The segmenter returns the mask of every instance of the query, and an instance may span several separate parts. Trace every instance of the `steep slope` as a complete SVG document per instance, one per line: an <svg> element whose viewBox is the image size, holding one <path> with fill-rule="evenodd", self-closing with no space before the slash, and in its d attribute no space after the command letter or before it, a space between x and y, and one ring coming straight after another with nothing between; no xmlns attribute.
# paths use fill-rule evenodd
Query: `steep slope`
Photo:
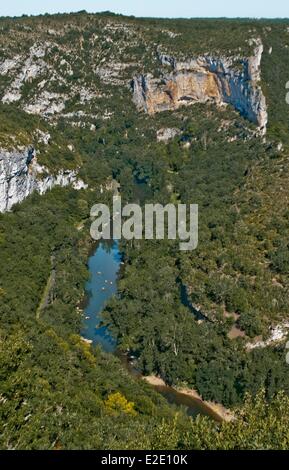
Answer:
<svg viewBox="0 0 289 470"><path fill-rule="evenodd" d="M164 20L128 18L110 14L80 14L0 19L0 162L1 206L0 223L1 402L4 410L1 416L2 448L91 448L170 447L201 448L222 447L221 436L225 436L224 447L240 446L239 436L244 437L245 448L287 446L287 439L280 439L288 420L288 399L275 394L282 389L289 396L288 366L285 362L287 329L282 329L289 319L288 272L288 205L289 107L285 100L288 77L289 21L211 20ZM107 307L103 317L124 353L130 350L143 374L160 374L168 383L196 388L203 398L242 408L247 391L258 398L248 403L237 423L219 427L202 420L193 423L182 413L177 414L147 386L128 377L118 360L83 343L79 336L82 319L80 305L87 276L86 262L91 245L89 237L90 209L96 202L111 204L112 178L118 181L124 202L199 203L200 227L198 250L181 254L175 241L121 241L124 263L120 274L118 295ZM51 257L54 261L55 279L49 300L38 319L36 314L51 274ZM272 340L271 332L281 329L282 335ZM259 439L252 443L255 425Z"/></svg>
<svg viewBox="0 0 289 470"><path fill-rule="evenodd" d="M174 110L181 106L199 102L204 103L213 102L220 106L229 103L244 116L259 126L261 133L265 134L268 117L265 97L260 86L261 76L261 62L263 50L263 46L260 39L255 41L256 45L253 56L247 59L233 58L216 58L208 56L199 57L185 62L178 62L175 58L161 54L159 58L163 65L170 65L174 72L164 75L158 79L154 79L151 75L141 75L133 79L134 101L138 107L144 109L151 114L159 111ZM233 70L237 59L240 60L239 69Z"/></svg>

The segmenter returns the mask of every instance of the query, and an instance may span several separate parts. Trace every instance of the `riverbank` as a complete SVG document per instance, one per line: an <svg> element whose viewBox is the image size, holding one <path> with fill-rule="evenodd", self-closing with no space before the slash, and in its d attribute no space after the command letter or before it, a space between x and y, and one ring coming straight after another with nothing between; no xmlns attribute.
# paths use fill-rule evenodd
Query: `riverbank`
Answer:
<svg viewBox="0 0 289 470"><path fill-rule="evenodd" d="M172 387L175 391L191 398L198 401L212 413L216 416L216 419L220 421L224 421L228 422L234 420L234 415L232 411L224 407L223 405L216 403L204 400L202 398L196 390L187 388L178 388ZM152 376L143 376L143 379L151 385L155 387L166 387L167 385L164 380L157 376L150 375Z"/></svg>
<svg viewBox="0 0 289 470"><path fill-rule="evenodd" d="M109 330L101 322L102 318L101 313L109 300L117 291L117 280L122 261L122 256L119 251L117 243L112 242L110 243L99 243L93 246L88 262L88 267L90 275L85 287L86 291L83 316L84 320L82 329L80 333L83 340L89 344L100 345L104 351L115 354L121 361L123 365L131 375L140 380L144 378L141 373L135 366L133 358L129 356L129 352L126 354L117 351L117 345L114 338L110 334ZM167 385L158 377L146 378L147 382L171 404L185 408L188 415L194 417L201 415L208 416L217 422L220 422L227 418L226 414L213 404L209 404L204 401L197 395L190 390L178 390Z"/></svg>

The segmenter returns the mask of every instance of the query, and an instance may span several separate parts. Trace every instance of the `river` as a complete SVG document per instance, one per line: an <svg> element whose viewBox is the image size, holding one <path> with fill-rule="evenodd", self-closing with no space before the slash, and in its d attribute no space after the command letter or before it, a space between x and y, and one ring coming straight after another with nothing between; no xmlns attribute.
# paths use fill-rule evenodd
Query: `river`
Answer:
<svg viewBox="0 0 289 470"><path fill-rule="evenodd" d="M128 360L126 356L118 354L116 342L105 326L100 326L101 322L101 313L110 297L117 293L117 280L122 258L116 242L104 243L99 243L89 259L88 264L90 274L90 278L86 285L87 303L84 312L84 323L81 335L95 345L101 345L104 351L116 354L121 360L123 364L129 371L133 375L137 378L141 379L141 375ZM201 414L209 416L214 419L219 420L216 414L204 403L198 399L179 392L171 387L164 385L153 385L154 389L163 395L169 403L176 405L185 407L187 412L191 416L195 416Z"/></svg>

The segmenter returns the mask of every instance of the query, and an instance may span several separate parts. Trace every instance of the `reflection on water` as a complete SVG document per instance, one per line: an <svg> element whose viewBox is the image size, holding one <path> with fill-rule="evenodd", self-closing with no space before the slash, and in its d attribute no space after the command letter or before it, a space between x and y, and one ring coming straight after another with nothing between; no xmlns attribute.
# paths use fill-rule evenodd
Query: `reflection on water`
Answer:
<svg viewBox="0 0 289 470"><path fill-rule="evenodd" d="M111 243L100 243L94 253L89 259L88 265L90 274L90 278L86 285L86 290L88 297L88 302L84 312L85 318L84 326L81 335L95 344L100 344L105 351L110 352L114 352L116 348L115 340L109 334L106 327L100 327L101 317L100 315L109 299L116 293L117 287L116 281L121 261L121 256L118 249L118 245L115 241Z"/></svg>
<svg viewBox="0 0 289 470"><path fill-rule="evenodd" d="M200 400L198 399L179 392L172 388L168 386L163 386L154 386L154 389L160 393L166 398L169 403L185 407L188 415L194 417L200 414L206 415L212 418L217 421L221 421L221 419Z"/></svg>
<svg viewBox="0 0 289 470"><path fill-rule="evenodd" d="M140 379L142 378L141 374L128 359L126 355L119 353L116 349L116 342L109 333L106 327L100 326L101 320L101 313L109 299L117 292L117 278L121 262L121 255L119 251L117 242L100 242L94 252L89 259L88 265L90 274L90 278L86 285L86 291L88 298L87 306L84 311L85 318L83 328L81 334L86 339L91 340L94 345L100 344L106 352L113 352L120 358L122 363L133 376ZM185 407L188 415L193 416L203 414L218 420L216 415L201 401L193 397L191 397L179 392L168 386L153 386L153 388L164 396L169 403L179 406Z"/></svg>
<svg viewBox="0 0 289 470"><path fill-rule="evenodd" d="M218 422L222 421L219 415L214 412L208 405L199 399L185 394L180 392L173 388L167 385L150 385L159 393L171 404L179 407L183 407L186 412L189 416L195 417L200 414L211 417L213 419ZM116 351L116 353L123 365L130 373L133 376L140 379L143 379L143 376L139 370L135 367L134 362L129 360L127 355Z"/></svg>

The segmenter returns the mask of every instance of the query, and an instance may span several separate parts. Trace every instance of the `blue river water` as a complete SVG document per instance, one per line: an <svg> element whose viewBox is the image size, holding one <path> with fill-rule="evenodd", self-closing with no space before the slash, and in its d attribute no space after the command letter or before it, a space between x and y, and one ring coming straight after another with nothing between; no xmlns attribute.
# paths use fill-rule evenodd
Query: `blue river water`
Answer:
<svg viewBox="0 0 289 470"><path fill-rule="evenodd" d="M86 285L87 302L84 312L84 321L81 336L91 341L93 345L101 345L102 349L107 352L118 354L116 342L105 326L101 326L101 314L110 298L117 293L117 283L118 275L122 261L122 257L117 242L113 241L99 243L90 257L88 263L90 278ZM166 385L157 385L152 387L164 396L170 404L184 407L190 416L195 416L199 414L203 414L211 417L219 421L218 417L200 400L179 392L173 388ZM141 374L134 367L123 354L119 356L124 366L133 376L141 378Z"/></svg>
<svg viewBox="0 0 289 470"><path fill-rule="evenodd" d="M92 341L94 345L100 344L106 352L115 352L116 348L116 342L108 332L106 327L100 326L101 320L101 314L107 302L117 291L117 280L118 272L120 268L121 258L119 251L117 242L101 243L97 246L95 251L89 259L88 265L90 274L90 278L86 285L86 292L89 299L84 312L85 318L84 326L81 333L83 337Z"/></svg>

